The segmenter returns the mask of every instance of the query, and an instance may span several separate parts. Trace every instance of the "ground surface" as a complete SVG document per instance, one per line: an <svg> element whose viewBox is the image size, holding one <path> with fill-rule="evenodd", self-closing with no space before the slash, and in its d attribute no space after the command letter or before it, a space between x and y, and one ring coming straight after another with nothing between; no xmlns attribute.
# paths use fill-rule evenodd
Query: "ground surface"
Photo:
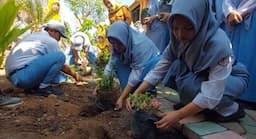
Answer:
<svg viewBox="0 0 256 139"><path fill-rule="evenodd" d="M23 99L23 104L10 108L0 108L0 139L36 139L40 138L47 139L56 139L54 138L68 139L127 139L131 138L129 128L129 123L130 115L125 110L118 112L110 110L102 112L95 108L94 102L94 98L92 94L95 84L79 85L67 83L57 86L55 86L65 92L65 95L60 97L52 96L46 98L32 95L27 95L23 90L15 88L1 73L0 80L0 86L6 95L19 97Z"/></svg>

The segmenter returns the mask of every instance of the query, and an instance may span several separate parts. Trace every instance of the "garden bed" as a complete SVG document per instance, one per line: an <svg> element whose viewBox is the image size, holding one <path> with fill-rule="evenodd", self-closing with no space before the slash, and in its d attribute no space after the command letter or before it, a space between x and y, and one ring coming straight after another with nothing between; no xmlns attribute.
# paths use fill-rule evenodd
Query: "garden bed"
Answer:
<svg viewBox="0 0 256 139"><path fill-rule="evenodd" d="M67 138L80 139L78 138L86 139L90 138L95 139L130 139L129 123L130 115L125 110L121 111L115 111L111 110L105 111L101 111L96 108L94 104L95 96L91 95L96 85L92 83L90 84L78 86L74 84L65 83L56 87L65 92L65 95L60 97L52 96L46 97L48 98L30 95L26 95L26 93L19 89L13 87L7 79L3 75L0 78L0 86L8 96L17 96L23 99L23 104L10 108L0 108L0 138L24 139L47 138L51 139L58 138L64 139Z"/></svg>

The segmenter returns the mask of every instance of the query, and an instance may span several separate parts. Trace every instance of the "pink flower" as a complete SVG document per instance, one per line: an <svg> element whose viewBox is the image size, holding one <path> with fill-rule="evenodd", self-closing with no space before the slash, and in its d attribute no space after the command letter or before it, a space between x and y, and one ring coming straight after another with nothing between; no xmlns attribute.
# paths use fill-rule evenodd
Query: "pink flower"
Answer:
<svg viewBox="0 0 256 139"><path fill-rule="evenodd" d="M151 100L151 105L155 108L159 108L161 104L158 100L154 98L154 99Z"/></svg>

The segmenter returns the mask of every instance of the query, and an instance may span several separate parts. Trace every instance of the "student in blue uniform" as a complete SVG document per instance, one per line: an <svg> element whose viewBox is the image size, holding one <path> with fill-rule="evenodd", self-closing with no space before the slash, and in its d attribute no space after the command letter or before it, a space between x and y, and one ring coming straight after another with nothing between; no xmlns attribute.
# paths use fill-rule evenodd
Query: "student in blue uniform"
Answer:
<svg viewBox="0 0 256 139"><path fill-rule="evenodd" d="M150 133L156 133L157 129L163 129L170 128L176 123L185 118L205 110L206 116L209 120L224 122L235 120L244 116L245 114L243 109L233 100L240 96L246 88L248 84L248 80L249 76L246 68L235 60L232 53L230 41L223 30L221 30L212 12L209 1L205 0L192 0L189 5L186 0L176 0L173 4L169 25L171 29L171 45L166 48L161 59L157 64L154 69L149 72L142 83L133 94L137 95L144 92L148 88L155 85L163 79L163 83L175 89L179 93L180 99L180 103L184 106L177 110L165 113L165 115L158 120L155 119L149 116L141 116L135 113L134 115L133 130L134 135L138 138L147 138L144 136ZM128 98L127 100L127 106L128 110L131 110L131 105ZM151 138L155 134L151 134ZM151 126L153 128L147 128Z"/></svg>
<svg viewBox="0 0 256 139"><path fill-rule="evenodd" d="M121 95L117 101L116 104L117 109L121 109L124 101L130 93L132 93L136 87L142 82L144 77L149 70L153 68L160 58L158 50L153 42L143 34L134 30L134 29L130 27L127 23L122 21L119 21L112 24L108 30L107 35L108 39L112 46L112 52L110 60L105 69L105 73L108 74L112 72L115 72L119 81L121 85L122 91ZM155 91L152 88L151 91Z"/></svg>
<svg viewBox="0 0 256 139"><path fill-rule="evenodd" d="M146 29L145 34L154 42L156 46L159 50L161 54L167 46L169 42L170 38L168 27L168 26L165 20L161 19L163 18L161 13L168 12L170 12L171 8L171 4L168 3L167 0L160 0L162 1L154 0L140 0L140 17L142 21L142 23L146 25Z"/></svg>
<svg viewBox="0 0 256 139"><path fill-rule="evenodd" d="M233 47L232 48L234 52L234 54L237 60L244 64L247 68L250 74L250 80L248 88L245 92L240 98L242 100L256 104L256 86L255 88L256 80L256 64L255 60L256 56L255 57L256 47L256 41L255 37L256 31L256 1L252 0L224 0L223 7L224 14L226 18L227 28L226 26L226 31L228 35L229 36Z"/></svg>
<svg viewBox="0 0 256 139"><path fill-rule="evenodd" d="M51 94L59 95L63 95L63 92L52 87L51 84L58 80L59 76L62 71L71 76L78 81L82 78L76 73L71 70L68 65L65 65L65 56L63 52L59 48L58 42L62 37L67 38L64 25L59 22L55 21L51 21L45 26L43 31L33 33L23 38L11 51L7 58L5 66L6 73L7 77L16 87L25 89L27 91L33 92L39 95L43 96L47 96Z"/></svg>

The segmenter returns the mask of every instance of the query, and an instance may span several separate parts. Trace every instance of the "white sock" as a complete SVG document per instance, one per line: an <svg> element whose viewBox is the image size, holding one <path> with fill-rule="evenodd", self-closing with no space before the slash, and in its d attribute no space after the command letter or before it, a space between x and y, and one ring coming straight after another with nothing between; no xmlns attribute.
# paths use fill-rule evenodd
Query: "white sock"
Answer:
<svg viewBox="0 0 256 139"><path fill-rule="evenodd" d="M216 110L216 112L217 112L221 115L225 117L229 116L233 114L238 111L239 107L239 105L235 102L230 106L226 107Z"/></svg>

